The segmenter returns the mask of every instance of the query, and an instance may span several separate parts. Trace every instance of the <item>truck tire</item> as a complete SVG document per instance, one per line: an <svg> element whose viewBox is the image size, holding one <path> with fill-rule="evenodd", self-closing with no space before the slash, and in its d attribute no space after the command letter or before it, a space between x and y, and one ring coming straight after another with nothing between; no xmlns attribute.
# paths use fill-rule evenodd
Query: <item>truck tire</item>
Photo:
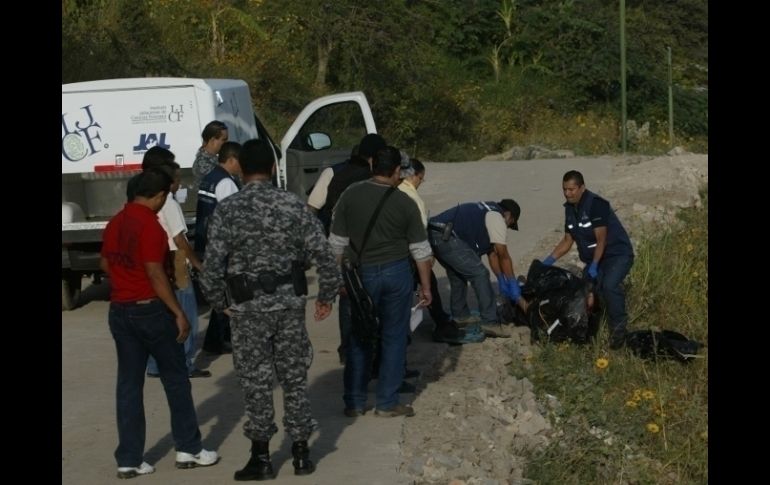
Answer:
<svg viewBox="0 0 770 485"><path fill-rule="evenodd" d="M81 275L77 273L69 273L71 274L62 275L62 311L69 311L75 308L77 305L81 291L82 279Z"/></svg>

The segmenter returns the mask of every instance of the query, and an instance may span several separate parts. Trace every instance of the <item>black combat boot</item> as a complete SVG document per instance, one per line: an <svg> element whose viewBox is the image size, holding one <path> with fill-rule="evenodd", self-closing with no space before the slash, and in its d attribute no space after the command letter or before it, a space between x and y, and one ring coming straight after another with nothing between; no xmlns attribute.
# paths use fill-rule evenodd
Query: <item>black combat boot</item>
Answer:
<svg viewBox="0 0 770 485"><path fill-rule="evenodd" d="M245 481L254 480L258 481L274 479L275 475L271 463L268 445L269 441L258 441L252 440L251 456L248 462L244 468L234 473L234 480L239 481Z"/></svg>
<svg viewBox="0 0 770 485"><path fill-rule="evenodd" d="M295 475L309 475L315 471L315 465L309 458L309 448L306 440L296 441L292 444L293 465L295 469Z"/></svg>

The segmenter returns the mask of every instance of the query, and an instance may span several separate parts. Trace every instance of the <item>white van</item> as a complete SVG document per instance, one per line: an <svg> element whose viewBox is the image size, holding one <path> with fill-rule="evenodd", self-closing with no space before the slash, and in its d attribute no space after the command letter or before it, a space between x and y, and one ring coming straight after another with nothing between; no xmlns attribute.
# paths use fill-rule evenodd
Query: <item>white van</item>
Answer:
<svg viewBox="0 0 770 485"><path fill-rule="evenodd" d="M182 169L182 191L190 189L193 180L191 169L197 151L202 144L201 133L206 124L213 120L223 121L227 125L229 140L242 143L249 139L262 138L269 140L274 148L278 167L275 183L305 199L323 169L348 158L353 147L366 133L376 133L376 127L367 99L362 92L335 94L312 101L298 116L278 145L273 140L254 111L248 85L240 79L132 78L82 82L62 85L62 309L70 309L76 306L83 275L100 276L98 266L102 232L109 218L119 211L126 201L126 182L139 171L144 153L153 146L161 146L173 152ZM194 220L197 195L188 190L187 199L182 205L190 225Z"/></svg>

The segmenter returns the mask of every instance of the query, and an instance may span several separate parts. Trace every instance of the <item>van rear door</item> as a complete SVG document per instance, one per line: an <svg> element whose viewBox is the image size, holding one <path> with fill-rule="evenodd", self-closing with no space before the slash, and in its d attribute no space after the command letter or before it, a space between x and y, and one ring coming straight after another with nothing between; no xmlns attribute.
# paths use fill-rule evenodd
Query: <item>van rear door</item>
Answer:
<svg viewBox="0 0 770 485"><path fill-rule="evenodd" d="M277 178L279 186L298 195L305 201L321 171L325 168L349 158L352 149L366 134L377 132L369 104L363 92L358 91L331 95L317 99L306 106L294 122L281 141L281 150L283 155L279 161Z"/></svg>
<svg viewBox="0 0 770 485"><path fill-rule="evenodd" d="M198 102L194 86L163 86L134 89L101 89L77 90L77 85L65 86L62 92L62 174L140 169L143 155L147 149L156 145L171 150L183 166L191 164L200 141L201 127L197 116ZM137 96L137 91L141 91L141 96Z"/></svg>

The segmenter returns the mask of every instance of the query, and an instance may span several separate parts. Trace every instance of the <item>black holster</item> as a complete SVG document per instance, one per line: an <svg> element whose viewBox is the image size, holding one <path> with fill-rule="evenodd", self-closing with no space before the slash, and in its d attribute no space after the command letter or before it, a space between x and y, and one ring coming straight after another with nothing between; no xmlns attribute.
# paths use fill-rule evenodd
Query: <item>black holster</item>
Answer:
<svg viewBox="0 0 770 485"><path fill-rule="evenodd" d="M451 238L453 230L453 222L447 222L444 227L442 231L442 240L446 242L447 241Z"/></svg>
<svg viewBox="0 0 770 485"><path fill-rule="evenodd" d="M239 304L254 298L254 292L252 287L249 283L248 275L244 274L238 274L225 278L228 300L232 303Z"/></svg>
<svg viewBox="0 0 770 485"><path fill-rule="evenodd" d="M291 275L294 291L296 296L303 296L308 294L308 287L305 269L305 262L303 261L296 260L291 262Z"/></svg>

